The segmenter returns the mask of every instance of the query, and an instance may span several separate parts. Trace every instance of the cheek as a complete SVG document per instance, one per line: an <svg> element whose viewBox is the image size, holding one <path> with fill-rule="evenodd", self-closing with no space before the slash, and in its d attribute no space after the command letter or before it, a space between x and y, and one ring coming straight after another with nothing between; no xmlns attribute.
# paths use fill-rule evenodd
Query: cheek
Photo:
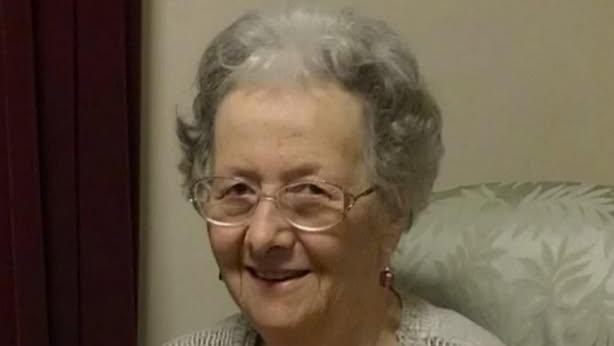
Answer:
<svg viewBox="0 0 614 346"><path fill-rule="evenodd" d="M348 266L358 275L365 277L363 274L370 274L379 271L379 259L380 239L378 236L381 230L374 221L377 216L371 214L366 210L353 210L357 212L346 220L346 226L343 232L345 236L342 242L344 250L344 260L348 262Z"/></svg>
<svg viewBox="0 0 614 346"><path fill-rule="evenodd" d="M330 235L314 235L313 238L324 237L315 241L310 241L309 237L305 238L303 243L312 260L312 264L321 275L323 281L330 281L336 285L353 285L360 284L362 280L368 280L378 270L378 254L376 240L373 231L368 224L355 222L351 220L346 220L332 231Z"/></svg>
<svg viewBox="0 0 614 346"><path fill-rule="evenodd" d="M224 271L231 271L239 267L241 256L241 252L243 241L243 232L239 230L227 229L220 230L213 227L208 230L209 239L211 247L219 267Z"/></svg>
<svg viewBox="0 0 614 346"><path fill-rule="evenodd" d="M376 266L378 254L377 240L374 233L374 229L370 228L370 225L361 223L352 225L351 236L346 240L348 249L347 251L349 259L351 257L351 265L353 265L358 272L371 272L376 269Z"/></svg>

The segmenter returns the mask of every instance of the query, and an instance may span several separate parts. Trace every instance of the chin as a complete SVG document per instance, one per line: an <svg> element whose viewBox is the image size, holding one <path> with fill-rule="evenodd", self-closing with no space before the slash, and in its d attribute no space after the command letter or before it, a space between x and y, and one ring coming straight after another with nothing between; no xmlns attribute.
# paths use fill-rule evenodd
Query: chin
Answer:
<svg viewBox="0 0 614 346"><path fill-rule="evenodd" d="M277 304L272 304L267 306L260 305L244 311L251 322L258 330L293 330L298 327L307 323L309 314L302 306L292 306Z"/></svg>
<svg viewBox="0 0 614 346"><path fill-rule="evenodd" d="M319 281L315 273L309 273L297 279L279 282L271 282L257 278L249 273L244 273L240 293L235 296L235 301L246 316L257 328L278 329L292 328L306 323L309 319L323 310L325 306L322 292L320 292Z"/></svg>

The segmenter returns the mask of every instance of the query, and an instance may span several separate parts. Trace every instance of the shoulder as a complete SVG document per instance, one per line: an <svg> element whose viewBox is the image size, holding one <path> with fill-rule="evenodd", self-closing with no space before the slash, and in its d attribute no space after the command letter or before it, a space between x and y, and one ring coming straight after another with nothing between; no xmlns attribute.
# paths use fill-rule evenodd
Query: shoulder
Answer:
<svg viewBox="0 0 614 346"><path fill-rule="evenodd" d="M454 311L437 307L429 304L429 314L428 316L431 321L432 327L432 338L447 341L450 345L467 346L503 346L503 343L495 336L482 327L458 313Z"/></svg>
<svg viewBox="0 0 614 346"><path fill-rule="evenodd" d="M249 325L242 315L237 314L228 318L211 328L194 332L177 338L163 345L164 346L233 346L237 345L246 346L255 345L257 334Z"/></svg>
<svg viewBox="0 0 614 346"><path fill-rule="evenodd" d="M434 306L423 299L415 296L407 295L402 297L404 305L400 331L408 341L418 342L421 345L429 346L433 345L452 346L504 346L504 344L495 336L480 326L465 317L454 311Z"/></svg>

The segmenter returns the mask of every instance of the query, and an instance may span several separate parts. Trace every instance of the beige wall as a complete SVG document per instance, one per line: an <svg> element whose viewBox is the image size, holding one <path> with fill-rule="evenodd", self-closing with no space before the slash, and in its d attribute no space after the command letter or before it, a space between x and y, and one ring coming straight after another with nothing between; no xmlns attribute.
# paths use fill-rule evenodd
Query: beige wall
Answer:
<svg viewBox="0 0 614 346"><path fill-rule="evenodd" d="M326 2L353 6L365 13L384 18L401 31L420 61L423 71L444 111L447 151L438 188L483 181L552 179L614 184L614 65L614 1L580 1L570 0L478 1L352 1L336 0ZM140 345L157 345L173 336L209 325L235 310L218 278L201 221L181 196L179 176L175 168L179 151L173 132L176 109L189 111L189 99L198 58L210 38L245 9L283 1L150 0L144 2L144 39L142 169L142 220L140 298Z"/></svg>

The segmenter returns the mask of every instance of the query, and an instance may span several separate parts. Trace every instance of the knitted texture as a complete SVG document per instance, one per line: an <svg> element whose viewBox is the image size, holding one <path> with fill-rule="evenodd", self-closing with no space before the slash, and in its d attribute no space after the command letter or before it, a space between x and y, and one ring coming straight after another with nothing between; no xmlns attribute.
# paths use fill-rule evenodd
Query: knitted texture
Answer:
<svg viewBox="0 0 614 346"><path fill-rule="evenodd" d="M503 346L501 341L481 327L454 311L435 307L419 297L406 293L401 293L402 302L401 321L396 336L399 346ZM163 346L257 346L259 338L257 333L242 315L238 314L225 320L212 329L200 331L177 338Z"/></svg>

